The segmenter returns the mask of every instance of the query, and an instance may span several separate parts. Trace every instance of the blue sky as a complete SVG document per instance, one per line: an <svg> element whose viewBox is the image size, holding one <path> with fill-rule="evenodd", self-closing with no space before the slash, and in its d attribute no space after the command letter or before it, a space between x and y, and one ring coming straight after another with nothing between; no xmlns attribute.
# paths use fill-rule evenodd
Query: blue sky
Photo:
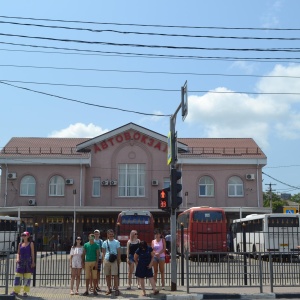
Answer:
<svg viewBox="0 0 300 300"><path fill-rule="evenodd" d="M189 94L189 113L184 123L178 113L176 127L179 137L252 137L268 156L268 164L263 170L268 176L264 176L263 188L267 191L269 183L275 184L271 187L278 193L300 193L300 180L298 174L300 170L299 148L300 130L300 72L299 39L300 26L299 21L300 2L295 0L211 1L11 1L1 3L0 22L0 113L0 147L4 147L11 137L93 137L131 122L165 135L169 132L169 118L154 115L173 115L180 102L180 88L187 79ZM150 114L144 115L98 107L106 106ZM299 30L273 30L274 28Z"/></svg>

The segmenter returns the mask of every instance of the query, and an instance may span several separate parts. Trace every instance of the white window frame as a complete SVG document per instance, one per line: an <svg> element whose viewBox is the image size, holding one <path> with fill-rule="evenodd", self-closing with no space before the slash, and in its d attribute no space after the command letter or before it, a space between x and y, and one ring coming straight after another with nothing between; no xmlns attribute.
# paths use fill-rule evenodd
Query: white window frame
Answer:
<svg viewBox="0 0 300 300"><path fill-rule="evenodd" d="M62 176L56 175L52 177L51 178L49 181L49 196L64 196L65 182L64 178Z"/></svg>
<svg viewBox="0 0 300 300"><path fill-rule="evenodd" d="M118 197L128 197L132 198L141 197L145 197L145 184L146 180L145 169L145 164L118 164Z"/></svg>
<svg viewBox="0 0 300 300"><path fill-rule="evenodd" d="M228 197L244 197L244 185L243 181L240 177L236 176L233 176L228 179Z"/></svg>
<svg viewBox="0 0 300 300"><path fill-rule="evenodd" d="M26 175L21 179L20 186L20 196L35 196L36 194L36 181L34 177L30 175Z"/></svg>
<svg viewBox="0 0 300 300"><path fill-rule="evenodd" d="M213 178L209 176L205 175L206 176L202 176L199 181L199 197L214 197L215 186ZM205 189L204 194L201 194L202 187L203 188Z"/></svg>
<svg viewBox="0 0 300 300"><path fill-rule="evenodd" d="M92 187L92 197L100 197L101 195L101 178L98 177L96 178L97 177L93 178ZM97 190L97 194L96 192Z"/></svg>

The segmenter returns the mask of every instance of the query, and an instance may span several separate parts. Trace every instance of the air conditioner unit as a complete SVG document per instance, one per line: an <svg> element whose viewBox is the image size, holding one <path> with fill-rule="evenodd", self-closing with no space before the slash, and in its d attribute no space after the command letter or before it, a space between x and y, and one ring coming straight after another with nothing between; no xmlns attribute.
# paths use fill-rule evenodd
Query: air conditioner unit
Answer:
<svg viewBox="0 0 300 300"><path fill-rule="evenodd" d="M35 206L36 204L36 200L34 199L29 199L28 201L28 205L31 206Z"/></svg>
<svg viewBox="0 0 300 300"><path fill-rule="evenodd" d="M112 180L111 182L110 180L110 185L115 186L117 185L117 181L116 180Z"/></svg>
<svg viewBox="0 0 300 300"><path fill-rule="evenodd" d="M66 185L70 185L74 184L74 179L66 179L65 182Z"/></svg>
<svg viewBox="0 0 300 300"><path fill-rule="evenodd" d="M246 179L249 180L255 180L255 174L246 174Z"/></svg>
<svg viewBox="0 0 300 300"><path fill-rule="evenodd" d="M105 180L100 183L104 186L108 186L109 185L109 181L107 180Z"/></svg>
<svg viewBox="0 0 300 300"><path fill-rule="evenodd" d="M10 179L16 179L17 177L17 173L8 173L7 178Z"/></svg>
<svg viewBox="0 0 300 300"><path fill-rule="evenodd" d="M151 181L152 186L158 186L158 180L152 180L152 183Z"/></svg>

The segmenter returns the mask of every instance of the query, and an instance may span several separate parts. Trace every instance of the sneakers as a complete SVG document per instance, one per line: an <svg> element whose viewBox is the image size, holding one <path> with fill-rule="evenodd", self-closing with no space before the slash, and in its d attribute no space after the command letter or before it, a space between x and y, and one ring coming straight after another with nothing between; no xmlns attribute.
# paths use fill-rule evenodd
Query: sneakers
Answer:
<svg viewBox="0 0 300 300"><path fill-rule="evenodd" d="M23 297L27 297L28 295L25 291L23 294Z"/></svg>
<svg viewBox="0 0 300 300"><path fill-rule="evenodd" d="M10 295L15 296L19 294L13 291Z"/></svg>
<svg viewBox="0 0 300 300"><path fill-rule="evenodd" d="M89 294L89 293L90 292L86 291L81 295L86 296L90 295Z"/></svg>
<svg viewBox="0 0 300 300"><path fill-rule="evenodd" d="M93 295L97 296L95 295L98 295L97 291L95 291L94 290Z"/></svg>

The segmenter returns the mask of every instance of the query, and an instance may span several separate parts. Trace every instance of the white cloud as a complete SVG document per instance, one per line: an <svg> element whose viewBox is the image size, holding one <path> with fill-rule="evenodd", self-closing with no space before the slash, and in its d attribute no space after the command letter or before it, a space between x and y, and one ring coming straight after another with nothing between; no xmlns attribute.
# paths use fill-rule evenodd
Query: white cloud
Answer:
<svg viewBox="0 0 300 300"><path fill-rule="evenodd" d="M53 131L49 136L50 137L57 137L82 138L91 138L102 134L108 131L108 129L102 129L102 128L91 123L87 125L86 125L82 123L75 123L77 124L72 124L68 127L57 131Z"/></svg>
<svg viewBox="0 0 300 300"><path fill-rule="evenodd" d="M300 113L299 109L300 95L260 95L256 96L241 94L236 94L208 93L202 96L189 96L189 112L186 121L192 124L197 125L202 127L206 133L207 137L251 137L263 148L268 146L268 139L271 132L287 139L295 139L300 138ZM300 92L300 83L299 79L279 77L281 78L272 78L264 77L258 81L254 88L261 93L268 92ZM300 76L300 66L292 65L285 67L278 65L267 75L288 76ZM213 90L216 92L228 92L229 90L224 87L219 87Z"/></svg>
<svg viewBox="0 0 300 300"><path fill-rule="evenodd" d="M270 6L268 9L267 13L264 14L261 19L262 19L263 24L262 27L268 28L277 27L279 24L280 23L278 18L277 16L281 9L282 5L282 1L281 0L273 1L273 0L270 2Z"/></svg>
<svg viewBox="0 0 300 300"><path fill-rule="evenodd" d="M247 62L243 61L237 61L233 63L230 68L237 68L242 70L247 74L252 74L255 70L255 65L252 63Z"/></svg>

